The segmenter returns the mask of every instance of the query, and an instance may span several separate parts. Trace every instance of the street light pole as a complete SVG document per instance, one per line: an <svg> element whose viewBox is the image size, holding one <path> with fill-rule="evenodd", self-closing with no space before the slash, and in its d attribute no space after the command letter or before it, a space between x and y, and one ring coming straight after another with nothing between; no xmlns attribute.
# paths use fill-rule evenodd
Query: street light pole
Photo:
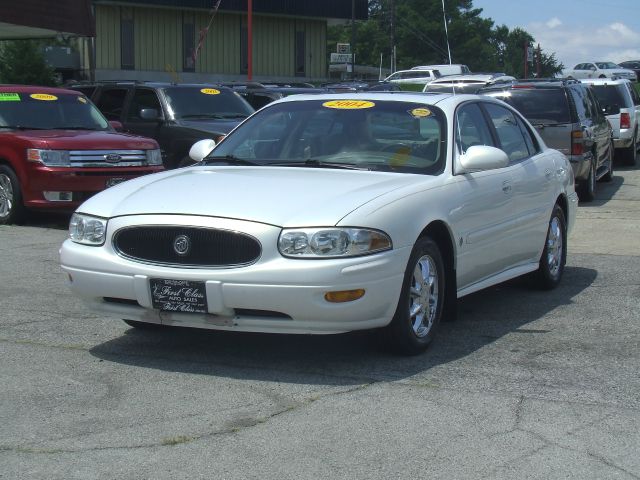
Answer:
<svg viewBox="0 0 640 480"><path fill-rule="evenodd" d="M355 0L352 0L352 17L351 21L352 25L351 34L351 79L354 80L355 78L355 42L356 37L355 16Z"/></svg>

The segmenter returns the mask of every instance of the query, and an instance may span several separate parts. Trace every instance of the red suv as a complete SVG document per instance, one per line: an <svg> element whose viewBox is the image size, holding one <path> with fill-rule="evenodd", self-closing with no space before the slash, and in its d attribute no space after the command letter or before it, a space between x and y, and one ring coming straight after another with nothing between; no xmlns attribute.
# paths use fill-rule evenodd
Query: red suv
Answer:
<svg viewBox="0 0 640 480"><path fill-rule="evenodd" d="M0 224L20 222L28 209L72 210L88 197L116 183L163 169L160 150L156 140L115 132L114 127L82 93L64 89L30 86L0 85Z"/></svg>

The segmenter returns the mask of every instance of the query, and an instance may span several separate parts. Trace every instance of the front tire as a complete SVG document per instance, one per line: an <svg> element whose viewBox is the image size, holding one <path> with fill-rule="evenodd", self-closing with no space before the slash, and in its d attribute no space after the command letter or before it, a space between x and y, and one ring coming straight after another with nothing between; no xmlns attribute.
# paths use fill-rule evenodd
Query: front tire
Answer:
<svg viewBox="0 0 640 480"><path fill-rule="evenodd" d="M25 208L23 204L22 195L19 182L13 170L9 167L5 165L0 165L0 224L6 224L19 223L25 218Z"/></svg>
<svg viewBox="0 0 640 480"><path fill-rule="evenodd" d="M415 355L424 351L433 339L441 319L446 295L446 279L444 263L439 247L430 237L424 237L417 241L412 251L404 276L399 302L394 316L390 324L387 328L387 341L389 345L395 352L406 355Z"/></svg>
<svg viewBox="0 0 640 480"><path fill-rule="evenodd" d="M539 268L534 273L534 278L538 287L545 290L549 290L557 287L561 280L566 261L567 249L567 231L565 215L561 207L556 204L554 208L550 219L544 248L539 263Z"/></svg>

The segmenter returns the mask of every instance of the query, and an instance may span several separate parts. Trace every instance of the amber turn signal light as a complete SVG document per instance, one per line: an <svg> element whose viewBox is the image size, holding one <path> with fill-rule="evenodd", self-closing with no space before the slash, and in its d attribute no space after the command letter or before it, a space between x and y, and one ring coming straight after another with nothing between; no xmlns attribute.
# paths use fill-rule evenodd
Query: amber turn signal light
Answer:
<svg viewBox="0 0 640 480"><path fill-rule="evenodd" d="M333 303L342 303L347 302L354 301L364 296L366 290L362 289L351 290L330 292L325 293L324 297L326 301Z"/></svg>

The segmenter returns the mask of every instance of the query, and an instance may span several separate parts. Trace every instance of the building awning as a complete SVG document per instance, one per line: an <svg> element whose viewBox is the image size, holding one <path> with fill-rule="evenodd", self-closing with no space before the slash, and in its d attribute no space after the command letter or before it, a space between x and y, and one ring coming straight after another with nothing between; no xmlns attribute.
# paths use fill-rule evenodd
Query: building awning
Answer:
<svg viewBox="0 0 640 480"><path fill-rule="evenodd" d="M91 0L21 0L17 2L12 2L11 6L3 7L0 25L0 39L4 40L11 39L50 38L57 35L70 36L95 36L95 20L92 13Z"/></svg>

